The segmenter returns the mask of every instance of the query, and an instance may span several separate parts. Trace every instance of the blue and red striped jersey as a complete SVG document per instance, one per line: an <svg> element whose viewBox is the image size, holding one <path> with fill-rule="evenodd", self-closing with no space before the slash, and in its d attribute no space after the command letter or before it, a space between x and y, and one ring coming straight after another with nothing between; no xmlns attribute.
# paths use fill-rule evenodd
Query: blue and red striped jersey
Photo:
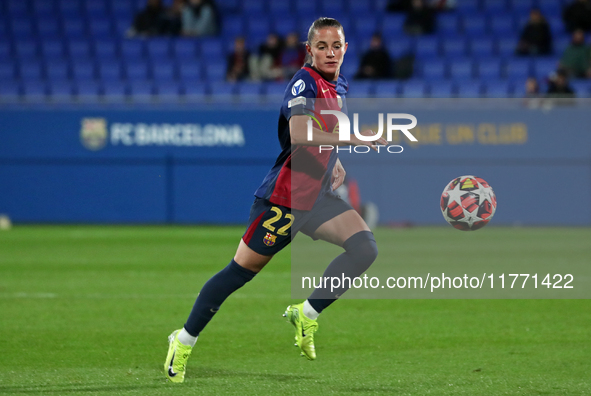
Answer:
<svg viewBox="0 0 591 396"><path fill-rule="evenodd" d="M293 77L286 88L278 122L278 137L282 150L275 163L255 193L256 197L266 199L275 204L299 210L311 210L315 202L325 194L331 192L331 181L332 171L337 160L336 150L325 150L320 153L319 146L312 146L292 145L289 128L289 119L295 115L312 115L316 118L321 109L339 110L346 114L345 96L348 90L348 81L340 74L336 81L325 80L310 64L306 64ZM337 128L337 118L332 115L322 115L326 123L327 133L333 133Z"/></svg>

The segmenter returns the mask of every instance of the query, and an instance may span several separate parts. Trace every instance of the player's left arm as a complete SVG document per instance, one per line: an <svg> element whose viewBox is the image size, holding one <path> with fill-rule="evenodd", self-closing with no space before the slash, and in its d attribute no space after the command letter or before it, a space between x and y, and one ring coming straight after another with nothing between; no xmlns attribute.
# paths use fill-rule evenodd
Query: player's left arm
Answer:
<svg viewBox="0 0 591 396"><path fill-rule="evenodd" d="M346 172L340 161L341 160L337 158L335 165L332 172L332 182L331 186L333 190L333 191L339 188L343 183L345 179L346 173Z"/></svg>

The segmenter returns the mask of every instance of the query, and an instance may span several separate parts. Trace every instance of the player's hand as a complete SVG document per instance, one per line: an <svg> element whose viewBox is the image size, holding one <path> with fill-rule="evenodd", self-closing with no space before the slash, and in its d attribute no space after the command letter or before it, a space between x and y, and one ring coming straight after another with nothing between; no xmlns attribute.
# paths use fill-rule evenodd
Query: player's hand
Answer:
<svg viewBox="0 0 591 396"><path fill-rule="evenodd" d="M380 145L384 146L388 145L388 141L382 137L374 141L368 141L370 142L363 141L355 137L355 145L363 145L367 146L371 148L375 151L377 151L377 147L376 146ZM377 134L371 130L366 130L359 133L362 135L365 136L373 136Z"/></svg>
<svg viewBox="0 0 591 396"><path fill-rule="evenodd" d="M333 169L332 174L332 182L331 186L333 191L339 188L343 183L345 178L346 172L343 167L339 159L337 159L337 161Z"/></svg>

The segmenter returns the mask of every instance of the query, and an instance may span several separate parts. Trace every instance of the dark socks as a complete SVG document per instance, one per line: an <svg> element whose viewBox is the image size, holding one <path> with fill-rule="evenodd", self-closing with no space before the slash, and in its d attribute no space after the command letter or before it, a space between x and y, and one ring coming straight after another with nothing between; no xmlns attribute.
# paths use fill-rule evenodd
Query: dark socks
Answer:
<svg viewBox="0 0 591 396"><path fill-rule="evenodd" d="M252 279L257 274L243 267L242 267L232 260L229 265L215 275L206 282L200 292L184 327L188 333L194 336L198 336L199 334L212 318L228 296Z"/></svg>
<svg viewBox="0 0 591 396"><path fill-rule="evenodd" d="M350 278L352 283L353 278L360 276L369 268L376 258L378 253L376 242L372 233L368 231L362 231L355 234L345 241L343 245L345 252L335 258L328 266L323 275L325 277L337 277L341 279L344 277ZM334 289L331 293L330 289L322 288L318 288L314 290L308 299L311 306L319 313L331 304L351 287L348 282L342 282L341 287Z"/></svg>

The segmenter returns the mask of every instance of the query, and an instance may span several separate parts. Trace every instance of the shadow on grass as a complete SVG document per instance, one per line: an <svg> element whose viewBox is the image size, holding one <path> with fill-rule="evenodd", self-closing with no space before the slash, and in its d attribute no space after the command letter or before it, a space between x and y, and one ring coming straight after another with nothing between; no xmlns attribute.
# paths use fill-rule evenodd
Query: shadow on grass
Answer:
<svg viewBox="0 0 591 396"><path fill-rule="evenodd" d="M195 373L190 376L196 379L214 378L218 378L222 377L227 378L238 378L242 377L247 378L255 378L267 380L271 380L281 382L285 382L316 379L318 377L311 375L303 375L267 373L243 371L236 371L201 368L193 371Z"/></svg>

